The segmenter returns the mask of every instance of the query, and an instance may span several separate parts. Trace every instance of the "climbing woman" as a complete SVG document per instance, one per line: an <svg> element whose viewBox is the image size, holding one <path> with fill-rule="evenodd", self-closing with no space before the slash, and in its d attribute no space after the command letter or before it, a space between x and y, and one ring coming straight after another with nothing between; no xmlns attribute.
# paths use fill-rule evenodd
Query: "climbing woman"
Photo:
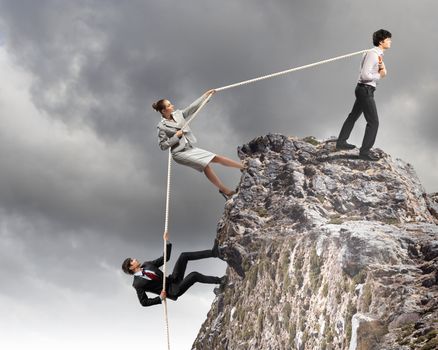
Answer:
<svg viewBox="0 0 438 350"><path fill-rule="evenodd" d="M226 157L217 155L208 151L195 147L196 139L188 126L184 126L187 119L196 112L203 102L210 96L215 93L215 90L209 90L185 109L181 110L174 110L174 107L168 99L161 99L152 105L153 109L161 113L162 118L157 127L160 149L165 150L171 148L172 157L177 163L191 167L201 172L204 172L208 179L218 188L220 193L227 199L231 197L235 192L226 187L211 168L210 163L218 163L225 166L241 169L244 169L242 164Z"/></svg>

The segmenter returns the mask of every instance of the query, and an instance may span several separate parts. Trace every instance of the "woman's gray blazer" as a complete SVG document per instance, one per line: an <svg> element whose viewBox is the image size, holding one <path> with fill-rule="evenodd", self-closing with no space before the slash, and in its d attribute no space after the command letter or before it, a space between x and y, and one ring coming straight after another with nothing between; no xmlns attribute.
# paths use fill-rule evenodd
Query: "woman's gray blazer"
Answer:
<svg viewBox="0 0 438 350"><path fill-rule="evenodd" d="M174 134L183 127L187 119L196 112L196 111L207 97L206 95L203 95L186 108L182 110L177 110L172 113L174 121L170 121L164 118L163 117L157 126L158 130L159 145L162 150L165 150L171 147L171 152L174 153L181 151L188 145L186 144L192 145L197 142L195 137L188 126L184 128L185 132L184 136L180 138Z"/></svg>

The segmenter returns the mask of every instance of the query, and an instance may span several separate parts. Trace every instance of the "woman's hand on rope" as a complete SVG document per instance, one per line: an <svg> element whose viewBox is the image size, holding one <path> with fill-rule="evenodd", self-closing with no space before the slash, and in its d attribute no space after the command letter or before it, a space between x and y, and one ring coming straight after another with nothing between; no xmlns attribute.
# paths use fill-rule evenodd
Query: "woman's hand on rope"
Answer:
<svg viewBox="0 0 438 350"><path fill-rule="evenodd" d="M165 300L167 296L166 291L162 290L160 294L160 298L161 300Z"/></svg>
<svg viewBox="0 0 438 350"><path fill-rule="evenodd" d="M210 89L212 90L208 90L204 95L209 96L213 95L216 91L215 89Z"/></svg>
<svg viewBox="0 0 438 350"><path fill-rule="evenodd" d="M185 131L181 130L179 130L176 132L176 136L179 138L181 138L183 135Z"/></svg>
<svg viewBox="0 0 438 350"><path fill-rule="evenodd" d="M163 235L163 239L166 241L168 241L169 240L168 233L166 230Z"/></svg>

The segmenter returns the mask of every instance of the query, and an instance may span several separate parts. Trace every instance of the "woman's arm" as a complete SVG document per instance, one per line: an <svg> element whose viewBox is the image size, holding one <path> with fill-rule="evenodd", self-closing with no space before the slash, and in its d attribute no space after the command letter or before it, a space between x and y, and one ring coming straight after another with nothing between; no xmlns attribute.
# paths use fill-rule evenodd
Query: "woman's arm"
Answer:
<svg viewBox="0 0 438 350"><path fill-rule="evenodd" d="M211 89L213 90L209 90L191 104L183 110L182 111L183 116L186 120L188 118L195 113L203 102L211 95L215 93L215 90Z"/></svg>
<svg viewBox="0 0 438 350"><path fill-rule="evenodd" d="M159 145L161 149L161 150L165 150L179 143L179 141L182 136L183 132L180 130L173 135L170 139L167 135L165 130L159 129L158 131Z"/></svg>

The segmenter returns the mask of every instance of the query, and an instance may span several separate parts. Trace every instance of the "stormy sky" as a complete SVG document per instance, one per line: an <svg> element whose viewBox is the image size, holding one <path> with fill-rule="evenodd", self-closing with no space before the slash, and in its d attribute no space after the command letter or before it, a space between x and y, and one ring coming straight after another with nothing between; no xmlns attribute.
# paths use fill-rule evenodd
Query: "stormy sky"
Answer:
<svg viewBox="0 0 438 350"><path fill-rule="evenodd" d="M94 348L119 349L123 346L165 348L162 307L141 308L129 277L119 269L123 258L130 256L145 260L161 256L167 155L157 147L156 127L159 117L150 104L165 97L182 109L208 89L371 47L371 33L383 27L393 33L393 47L384 55L389 76L381 82L375 95L381 123L375 146L412 164L428 193L438 191L438 118L437 20L438 3L432 0L416 1L252 1L82 0L0 0L0 347L6 349L87 349ZM302 137L312 135L320 139L336 136L353 103L360 56L354 57L281 77L217 93L192 125L201 147L237 160L236 147L255 137L273 132ZM225 201L202 174L175 164L172 185L170 234L174 247L170 269L181 251L210 248ZM189 349L214 298L213 287L197 285L176 302L169 301L171 340L174 349ZM211 260L189 266L205 273L223 275L226 263ZM240 174L237 170L215 166L218 174L230 188L238 184ZM356 125L350 141L360 145L365 125L363 118Z"/></svg>

